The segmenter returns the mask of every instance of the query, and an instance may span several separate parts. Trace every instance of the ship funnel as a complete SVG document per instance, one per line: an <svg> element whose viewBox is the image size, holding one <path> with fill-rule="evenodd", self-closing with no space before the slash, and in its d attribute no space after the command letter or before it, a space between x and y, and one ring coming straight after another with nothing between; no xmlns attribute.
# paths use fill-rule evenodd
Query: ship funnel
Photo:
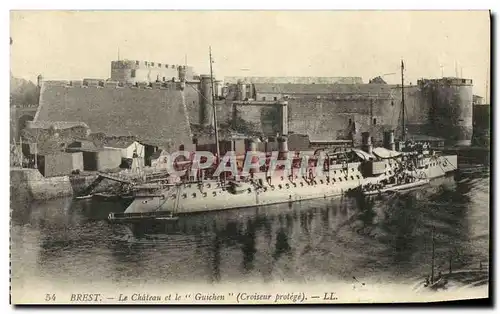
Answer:
<svg viewBox="0 0 500 314"><path fill-rule="evenodd" d="M247 99L247 91L246 84L242 83L240 83L238 84L239 94L239 100L244 101Z"/></svg>
<svg viewBox="0 0 500 314"><path fill-rule="evenodd" d="M256 152L257 150L257 140L255 139L250 139L249 141L249 145L248 150L252 152Z"/></svg>
<svg viewBox="0 0 500 314"><path fill-rule="evenodd" d="M278 147L280 152L288 152L288 141L286 136L281 136L279 137L278 138Z"/></svg>
<svg viewBox="0 0 500 314"><path fill-rule="evenodd" d="M362 135L362 150L368 153L368 154L372 154L372 150L373 148L372 143L372 139L369 132L363 132Z"/></svg>
<svg viewBox="0 0 500 314"><path fill-rule="evenodd" d="M395 150L395 149L394 130L391 130L384 132L384 147L389 150Z"/></svg>
<svg viewBox="0 0 500 314"><path fill-rule="evenodd" d="M286 159L286 157L288 153L288 140L286 136L280 136L277 138L278 144L278 152L279 150L278 158L281 159Z"/></svg>

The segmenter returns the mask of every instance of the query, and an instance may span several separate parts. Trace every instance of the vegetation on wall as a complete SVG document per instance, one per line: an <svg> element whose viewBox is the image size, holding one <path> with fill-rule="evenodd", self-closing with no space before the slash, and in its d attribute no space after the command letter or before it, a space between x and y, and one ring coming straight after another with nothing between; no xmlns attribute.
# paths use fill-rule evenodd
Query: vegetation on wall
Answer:
<svg viewBox="0 0 500 314"><path fill-rule="evenodd" d="M33 82L11 76L10 81L10 106L21 105L37 105L39 97L39 90L37 86Z"/></svg>

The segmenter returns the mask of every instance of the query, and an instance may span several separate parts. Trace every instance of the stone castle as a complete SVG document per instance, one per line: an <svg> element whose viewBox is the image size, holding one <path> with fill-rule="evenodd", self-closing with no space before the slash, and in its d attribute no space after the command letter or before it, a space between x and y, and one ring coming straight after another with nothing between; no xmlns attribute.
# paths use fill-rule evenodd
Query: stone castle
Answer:
<svg viewBox="0 0 500 314"><path fill-rule="evenodd" d="M46 81L40 76L38 82L40 93L37 108L28 108L14 118L11 127L16 133L29 124L30 120L41 122L83 122L94 132L100 132L110 135L133 135L145 143L171 150L193 142L193 129L199 127L208 127L213 124L213 107L217 110L218 122L245 121L252 125L257 133L268 136L284 133L306 134L313 140L348 139L352 136L361 136L361 132L370 131L377 138L385 130L393 129L401 131L402 105L402 89L400 85L390 85L375 79L365 84L357 77L305 78L273 78L229 77L224 84L214 78L213 84L216 103L212 105L212 78L208 75L197 75L190 66L134 60L111 61L111 76L107 80L85 79L81 81ZM410 138L424 135L444 138L449 145L469 145L472 137L472 80L459 78L420 79L417 84L404 87L406 129Z"/></svg>

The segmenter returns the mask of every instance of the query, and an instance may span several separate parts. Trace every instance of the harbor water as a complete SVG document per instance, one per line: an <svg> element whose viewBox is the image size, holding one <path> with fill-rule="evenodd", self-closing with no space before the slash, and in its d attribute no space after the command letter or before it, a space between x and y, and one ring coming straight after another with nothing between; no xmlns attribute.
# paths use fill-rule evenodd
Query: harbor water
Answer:
<svg viewBox="0 0 500 314"><path fill-rule="evenodd" d="M435 272L449 272L450 263L452 268L477 267L480 263L487 264L489 254L489 178L465 179L457 183L453 177L437 179L427 187L406 193L378 196L368 199L349 197L316 200L291 204L204 213L181 217L177 222L152 231L147 228L131 229L121 225L110 225L106 219L110 212L123 210L123 204L85 200L60 199L42 203L26 203L21 200L11 200L11 255L12 289L29 288L33 283L46 281L77 284L158 285L171 286L177 283L207 284L243 282L264 284L277 281L288 283L307 283L320 279L329 282L346 282L361 281L413 285L417 279L430 274L432 254L432 232L434 228L435 258Z"/></svg>

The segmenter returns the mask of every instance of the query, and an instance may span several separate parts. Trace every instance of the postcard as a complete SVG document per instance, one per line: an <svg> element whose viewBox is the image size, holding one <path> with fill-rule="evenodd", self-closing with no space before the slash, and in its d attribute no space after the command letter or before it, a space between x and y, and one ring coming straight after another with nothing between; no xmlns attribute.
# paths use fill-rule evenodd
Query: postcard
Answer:
<svg viewBox="0 0 500 314"><path fill-rule="evenodd" d="M11 304L165 304L296 304L423 303L455 300L488 299L490 284L490 11L28 11L16 10L10 12L10 204Z"/></svg>

